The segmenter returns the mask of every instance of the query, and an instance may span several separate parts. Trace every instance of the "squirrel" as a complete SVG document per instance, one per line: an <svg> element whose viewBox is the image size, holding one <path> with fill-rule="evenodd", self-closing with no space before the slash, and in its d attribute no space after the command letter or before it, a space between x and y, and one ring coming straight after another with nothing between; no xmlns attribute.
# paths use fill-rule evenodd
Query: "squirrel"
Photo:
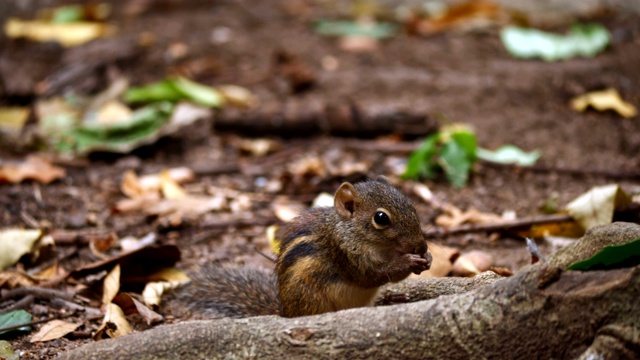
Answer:
<svg viewBox="0 0 640 360"><path fill-rule="evenodd" d="M284 227L275 272L247 267L206 266L193 276L190 284L178 290L175 299L179 308L186 308L193 317L206 318L233 317L237 318L264 315L278 315L289 317L312 315L358 307L372 306L379 287L390 282L399 282L412 273L418 274L431 266L431 260L415 209L410 200L381 175L376 179L352 184L344 181L335 194L333 207L309 209Z"/></svg>

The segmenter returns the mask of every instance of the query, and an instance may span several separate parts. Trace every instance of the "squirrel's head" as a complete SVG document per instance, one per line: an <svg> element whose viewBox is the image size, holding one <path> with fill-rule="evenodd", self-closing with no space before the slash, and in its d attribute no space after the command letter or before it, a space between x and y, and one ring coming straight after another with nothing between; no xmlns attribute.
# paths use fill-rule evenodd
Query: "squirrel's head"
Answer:
<svg viewBox="0 0 640 360"><path fill-rule="evenodd" d="M335 210L342 220L342 225L357 233L360 241L368 246L375 245L381 251L390 251L389 255L398 252L402 254L411 253L426 257L427 251L426 241L423 236L415 209L409 198L391 184L386 177L380 175L377 179L353 184L346 182L341 185L335 194L334 205ZM357 247L357 243L352 245Z"/></svg>

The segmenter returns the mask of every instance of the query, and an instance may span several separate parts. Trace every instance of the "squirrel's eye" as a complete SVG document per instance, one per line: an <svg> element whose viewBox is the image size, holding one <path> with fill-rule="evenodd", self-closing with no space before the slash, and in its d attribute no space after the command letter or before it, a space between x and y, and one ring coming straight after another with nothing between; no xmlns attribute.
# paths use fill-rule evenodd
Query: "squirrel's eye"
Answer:
<svg viewBox="0 0 640 360"><path fill-rule="evenodd" d="M374 225L377 225L377 227L385 227L389 225L391 221L388 214L386 212L382 211L378 211L374 214L373 219Z"/></svg>

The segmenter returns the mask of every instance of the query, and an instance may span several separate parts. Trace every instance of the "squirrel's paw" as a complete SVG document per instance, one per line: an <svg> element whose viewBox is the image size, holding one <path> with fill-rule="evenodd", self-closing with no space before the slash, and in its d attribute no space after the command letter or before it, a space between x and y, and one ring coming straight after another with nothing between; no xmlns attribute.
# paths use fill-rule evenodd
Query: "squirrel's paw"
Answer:
<svg viewBox="0 0 640 360"><path fill-rule="evenodd" d="M428 252L422 255L412 254L406 254L409 261L409 268L411 272L415 274L419 274L424 271L429 269L431 265L432 259L432 255Z"/></svg>

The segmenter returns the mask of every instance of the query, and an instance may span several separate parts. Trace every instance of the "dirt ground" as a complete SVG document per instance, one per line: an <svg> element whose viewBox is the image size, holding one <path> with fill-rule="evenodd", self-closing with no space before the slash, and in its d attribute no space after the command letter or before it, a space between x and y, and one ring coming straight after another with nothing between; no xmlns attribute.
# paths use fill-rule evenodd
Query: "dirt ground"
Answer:
<svg viewBox="0 0 640 360"><path fill-rule="evenodd" d="M295 103L303 111L314 104L355 103L362 109L399 109L415 114L425 114L430 121L448 121L472 125L481 146L491 150L508 143L529 151L539 149L543 154L536 171L477 164L467 187L457 190L442 180L424 182L438 198L464 209L471 207L497 214L512 210L520 217L540 216L539 206L555 194L561 207L593 186L619 182L628 192L640 191L640 123L637 118L624 119L612 112L573 112L568 101L583 92L613 87L630 103L640 106L640 15L630 11L596 11L574 17L604 24L612 33L612 43L604 53L595 57L553 62L514 59L502 48L496 28L475 32L449 31L426 37L403 34L382 42L375 51L358 53L342 50L335 39L317 35L310 26L311 21L338 15L344 10L332 1L279 0L265 1L163 1L154 2L138 1L114 1L114 12L109 21L119 28L115 37L84 47L66 50L52 43L39 44L0 37L0 105L30 105L37 97L34 90L42 80L83 62L97 61L99 66L52 91L52 95L71 89L88 92L99 90L114 73L123 74L134 84L146 84L179 72L207 85L236 84L252 90L264 107ZM67 271L95 260L88 247L90 235L116 233L120 238L157 232L160 244L176 244L183 255L176 267L188 271L211 261L267 266L272 264L255 250L268 251L265 226L277 222L273 214L273 201L283 196L309 205L319 191L334 192L340 182L383 174L392 178L413 199L425 230L431 227L438 212L411 193L412 183L398 179L398 169L408 152L386 144L408 144L423 137L412 134L402 137L358 136L357 131L341 136L323 133L299 136L297 131L254 129L258 136L274 139L281 149L258 159L240 150L238 144L249 136L241 130L229 131L214 121L196 124L174 136L126 155L95 154L86 159L56 161L67 170L67 177L46 186L35 183L0 184L0 223L3 228L32 226L34 222L51 230L62 230L86 235L57 246L53 255ZM123 173L130 168L142 175L178 165L196 169L197 179L185 187L199 193L210 187L236 190L248 194L265 194L248 210L215 212L173 228L141 213L116 214L111 209L124 197L119 188ZM481 233L433 239L432 243L487 251L495 257L495 265L517 270L529 261L522 239ZM64 338L45 343L30 343L28 334L10 340L25 359L48 358L92 340ZM317 82L309 89L296 94L275 64L276 53L294 54L314 75ZM305 158L317 156L333 168L363 166L359 171L337 171L302 178L292 175L291 165ZM62 1L7 1L0 5L3 20L11 16L31 17L38 6L58 6ZM22 158L33 149L1 146L0 163ZM135 45L141 36L153 36L153 43L143 48ZM552 30L566 30L568 22L547 25ZM280 187L269 193L262 184L272 182ZM80 329L91 332L99 323L98 319ZM543 253L548 253L553 247L539 238Z"/></svg>

